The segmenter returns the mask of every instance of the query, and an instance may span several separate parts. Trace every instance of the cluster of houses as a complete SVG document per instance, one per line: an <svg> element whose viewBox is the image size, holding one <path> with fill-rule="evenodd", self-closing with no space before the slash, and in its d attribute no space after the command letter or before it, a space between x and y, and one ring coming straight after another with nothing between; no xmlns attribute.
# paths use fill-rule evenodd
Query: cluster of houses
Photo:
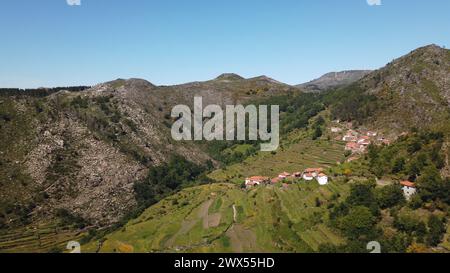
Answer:
<svg viewBox="0 0 450 273"><path fill-rule="evenodd" d="M368 146L372 144L372 143L390 145L390 141L384 138L385 137L378 136L378 133L373 131L362 131L360 132L356 130L350 128L343 136L340 135L336 137L336 140L342 141L346 142L345 150L353 153L351 154L361 154L366 152ZM332 133L338 134L343 133L344 129L337 127L332 127L331 130Z"/></svg>
<svg viewBox="0 0 450 273"><path fill-rule="evenodd" d="M356 131L351 129L347 131L347 133L343 136L342 141L348 142L347 143L345 149L346 151L350 151L353 153L364 153L369 145L372 144L372 137L376 137L377 133L368 131L365 135L363 135Z"/></svg>
<svg viewBox="0 0 450 273"><path fill-rule="evenodd" d="M302 179L306 181L311 181L315 179L321 185L328 185L328 176L324 173L322 168L309 168L302 172L297 172L292 174L287 172L283 172L276 177L271 179L269 177L259 176L255 176L246 178L245 183L246 188L250 188L261 185L276 185L280 184L285 187L288 185L284 182Z"/></svg>

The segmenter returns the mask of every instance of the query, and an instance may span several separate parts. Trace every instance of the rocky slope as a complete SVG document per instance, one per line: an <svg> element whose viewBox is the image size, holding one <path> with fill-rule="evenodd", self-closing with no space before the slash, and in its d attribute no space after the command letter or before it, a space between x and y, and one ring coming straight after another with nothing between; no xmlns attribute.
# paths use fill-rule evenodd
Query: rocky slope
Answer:
<svg viewBox="0 0 450 273"><path fill-rule="evenodd" d="M372 117L373 123L378 127L385 127L400 130L410 129L411 127L449 130L449 124L443 121L448 119L449 115L450 97L450 50L444 49L434 45L430 45L416 50L390 63L385 67L374 72L362 79L358 84L369 94L374 94L379 100L382 107Z"/></svg>
<svg viewBox="0 0 450 273"><path fill-rule="evenodd" d="M303 84L297 85L297 87L301 88L306 92L322 92L332 88L342 87L353 83L359 80L371 72L370 70L348 70L350 71L332 72L328 73L324 75L319 78Z"/></svg>

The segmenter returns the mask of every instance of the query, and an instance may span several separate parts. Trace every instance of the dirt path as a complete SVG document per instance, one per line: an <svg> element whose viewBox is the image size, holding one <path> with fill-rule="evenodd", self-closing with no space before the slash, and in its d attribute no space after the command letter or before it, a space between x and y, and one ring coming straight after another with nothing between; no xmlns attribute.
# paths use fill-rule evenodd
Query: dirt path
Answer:
<svg viewBox="0 0 450 273"><path fill-rule="evenodd" d="M387 186L392 184L392 181L385 180L381 179L377 179L377 182L376 180L377 185L382 187Z"/></svg>
<svg viewBox="0 0 450 273"><path fill-rule="evenodd" d="M235 224L237 221L237 212L236 205L233 205L233 218Z"/></svg>

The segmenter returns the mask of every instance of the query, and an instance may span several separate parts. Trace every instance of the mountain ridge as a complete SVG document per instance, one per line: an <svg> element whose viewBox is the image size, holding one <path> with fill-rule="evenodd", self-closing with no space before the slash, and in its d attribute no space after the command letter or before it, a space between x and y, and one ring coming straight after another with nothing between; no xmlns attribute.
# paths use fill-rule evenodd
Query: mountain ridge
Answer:
<svg viewBox="0 0 450 273"><path fill-rule="evenodd" d="M329 89L336 88L348 85L353 83L361 79L365 76L372 72L372 70L344 70L346 71L335 72L331 72L327 73L316 79L303 84L295 85L302 89L306 92L321 92L325 91Z"/></svg>

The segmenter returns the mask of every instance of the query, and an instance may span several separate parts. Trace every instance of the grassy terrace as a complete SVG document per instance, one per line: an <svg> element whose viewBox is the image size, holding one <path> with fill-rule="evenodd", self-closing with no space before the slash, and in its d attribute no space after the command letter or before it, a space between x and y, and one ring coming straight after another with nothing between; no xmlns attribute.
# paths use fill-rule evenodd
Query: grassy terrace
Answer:
<svg viewBox="0 0 450 273"><path fill-rule="evenodd" d="M348 190L347 185L336 182L324 187L320 187L314 183L305 183L292 185L287 190L273 186L257 188L247 192L242 190L234 184L215 184L187 189L151 207L138 218L127 224L124 228L109 235L101 245L100 252L263 252L308 252L317 250L318 246L323 243L342 244L343 240L338 234L326 226L327 217L326 206L329 201L336 197L335 193L345 194ZM83 247L83 251L94 252L98 250L99 242L93 242ZM320 200L322 206L317 206L316 200Z"/></svg>
<svg viewBox="0 0 450 273"><path fill-rule="evenodd" d="M249 176L260 175L274 177L283 171L292 172L302 171L306 168L311 167L322 167L326 169L331 167L344 159L344 144L339 142L324 141L313 141L308 139L304 139L299 142L291 144L287 147L279 149L276 154L266 153L260 153L257 155L249 158L242 163L236 164L216 171L210 174L209 177L217 181L236 183L242 183L244 178Z"/></svg>
<svg viewBox="0 0 450 273"><path fill-rule="evenodd" d="M67 228L62 228L58 226L50 224L46 224L35 227L31 227L16 229L2 233L0 233L0 253L20 253L22 252L27 253L31 252L44 253L58 251L65 251L68 241L79 240L81 236L80 232Z"/></svg>

